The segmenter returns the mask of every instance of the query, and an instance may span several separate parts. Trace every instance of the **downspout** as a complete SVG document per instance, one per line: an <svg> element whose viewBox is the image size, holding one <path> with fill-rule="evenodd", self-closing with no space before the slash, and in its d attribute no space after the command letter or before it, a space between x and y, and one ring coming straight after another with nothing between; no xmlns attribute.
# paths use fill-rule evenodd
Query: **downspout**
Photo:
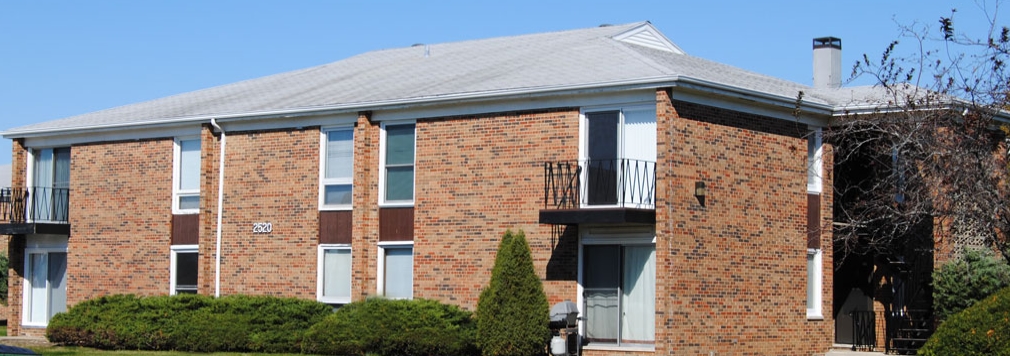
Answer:
<svg viewBox="0 0 1010 356"><path fill-rule="evenodd" d="M226 139L226 134L222 127L218 125L215 118L211 118L211 125L221 132L221 140L219 158L218 199L217 208L216 236L215 281L215 297L220 297L221 279L221 255L222 233L223 194L224 192L224 171Z"/></svg>

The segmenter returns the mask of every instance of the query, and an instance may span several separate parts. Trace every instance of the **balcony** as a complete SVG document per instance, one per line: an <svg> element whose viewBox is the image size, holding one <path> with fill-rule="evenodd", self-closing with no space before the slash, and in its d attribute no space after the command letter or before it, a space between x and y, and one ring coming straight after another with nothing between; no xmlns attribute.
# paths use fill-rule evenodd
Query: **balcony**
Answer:
<svg viewBox="0 0 1010 356"><path fill-rule="evenodd" d="M26 188L0 188L0 234L12 235L27 234L69 234L69 188L36 187Z"/></svg>
<svg viewBox="0 0 1010 356"><path fill-rule="evenodd" d="M555 224L581 224L585 223L616 224L638 223L645 224L654 224L656 220L655 209L655 192L656 185L655 162L629 159L610 159L608 160L596 160L549 162L544 163L544 208L540 210L539 219L540 223Z"/></svg>

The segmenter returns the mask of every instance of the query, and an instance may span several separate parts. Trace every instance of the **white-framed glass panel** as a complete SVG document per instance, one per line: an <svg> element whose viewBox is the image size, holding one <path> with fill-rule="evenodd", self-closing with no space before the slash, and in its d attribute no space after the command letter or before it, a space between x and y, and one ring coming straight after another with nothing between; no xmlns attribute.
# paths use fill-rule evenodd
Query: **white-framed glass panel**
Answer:
<svg viewBox="0 0 1010 356"><path fill-rule="evenodd" d="M32 185L29 195L31 210L27 219L42 221L67 221L69 204L70 166L70 147L48 148L32 150L32 158L31 177Z"/></svg>
<svg viewBox="0 0 1010 356"><path fill-rule="evenodd" d="M588 347L620 347L650 349L655 345L656 254L654 239L645 234L634 234L583 238L580 256L580 281L583 334Z"/></svg>
<svg viewBox="0 0 1010 356"><path fill-rule="evenodd" d="M806 254L807 260L806 307L807 319L823 319L822 308L822 249L808 249Z"/></svg>
<svg viewBox="0 0 1010 356"><path fill-rule="evenodd" d="M191 214L199 212L200 196L201 145L199 138L188 138L186 139L176 139L174 149L173 186L173 212L177 214Z"/></svg>
<svg viewBox="0 0 1010 356"><path fill-rule="evenodd" d="M199 260L198 245L171 245L170 276L170 295L183 294L196 294L198 290L198 270Z"/></svg>
<svg viewBox="0 0 1010 356"><path fill-rule="evenodd" d="M413 244L379 244L379 273L378 294L393 299L412 299L413 295Z"/></svg>
<svg viewBox="0 0 1010 356"><path fill-rule="evenodd" d="M325 244L318 247L318 255L317 300L325 303L338 304L343 304L350 303L351 299L351 286L352 258L350 245L342 244Z"/></svg>
<svg viewBox="0 0 1010 356"><path fill-rule="evenodd" d="M654 104L592 109L583 112L583 135L582 147L583 171L582 204L587 207L609 207L618 206L636 208L654 208L655 190L655 171L657 134L656 127L656 113Z"/></svg>
<svg viewBox="0 0 1010 356"><path fill-rule="evenodd" d="M822 130L818 128L810 133L807 140L808 145L807 158L807 173L808 177L807 184L807 192L813 194L818 194L822 192L822 168L823 164L822 137Z"/></svg>
<svg viewBox="0 0 1010 356"><path fill-rule="evenodd" d="M408 124L387 124L383 126L381 161L382 167L382 183L380 189L381 203L388 205L412 205L414 196L415 130L416 126L413 122Z"/></svg>
<svg viewBox="0 0 1010 356"><path fill-rule="evenodd" d="M67 255L66 237L51 239L30 239L25 250L23 289L22 324L26 326L45 327L54 314L66 311Z"/></svg>
<svg viewBox="0 0 1010 356"><path fill-rule="evenodd" d="M334 210L344 210L352 208L353 166L353 127L327 129L321 130L321 149L320 205L321 209Z"/></svg>

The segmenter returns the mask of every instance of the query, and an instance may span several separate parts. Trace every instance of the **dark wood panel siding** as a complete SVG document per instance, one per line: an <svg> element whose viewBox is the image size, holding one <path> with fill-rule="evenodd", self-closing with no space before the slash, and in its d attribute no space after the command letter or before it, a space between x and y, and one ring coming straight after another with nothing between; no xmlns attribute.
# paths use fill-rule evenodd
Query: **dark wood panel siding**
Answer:
<svg viewBox="0 0 1010 356"><path fill-rule="evenodd" d="M319 211L319 244L350 244L352 240L352 211Z"/></svg>
<svg viewBox="0 0 1010 356"><path fill-rule="evenodd" d="M408 208L381 208L379 221L380 225L380 241L413 241L414 223L414 207Z"/></svg>
<svg viewBox="0 0 1010 356"><path fill-rule="evenodd" d="M807 205L807 248L813 249L817 249L821 248L820 240L821 230L821 211L820 206L821 198L820 194L808 194Z"/></svg>
<svg viewBox="0 0 1010 356"><path fill-rule="evenodd" d="M199 243L199 214L187 214L185 215L173 215L172 222L172 235L171 240L173 245L195 245Z"/></svg>

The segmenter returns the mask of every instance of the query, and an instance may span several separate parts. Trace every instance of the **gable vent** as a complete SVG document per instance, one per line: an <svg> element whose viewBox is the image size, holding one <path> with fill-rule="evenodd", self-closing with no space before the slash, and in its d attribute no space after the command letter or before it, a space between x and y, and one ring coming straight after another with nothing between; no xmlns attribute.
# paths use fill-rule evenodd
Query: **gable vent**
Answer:
<svg viewBox="0 0 1010 356"><path fill-rule="evenodd" d="M684 54L684 51L670 41L649 23L648 23L612 37L615 40L630 44L678 54Z"/></svg>

